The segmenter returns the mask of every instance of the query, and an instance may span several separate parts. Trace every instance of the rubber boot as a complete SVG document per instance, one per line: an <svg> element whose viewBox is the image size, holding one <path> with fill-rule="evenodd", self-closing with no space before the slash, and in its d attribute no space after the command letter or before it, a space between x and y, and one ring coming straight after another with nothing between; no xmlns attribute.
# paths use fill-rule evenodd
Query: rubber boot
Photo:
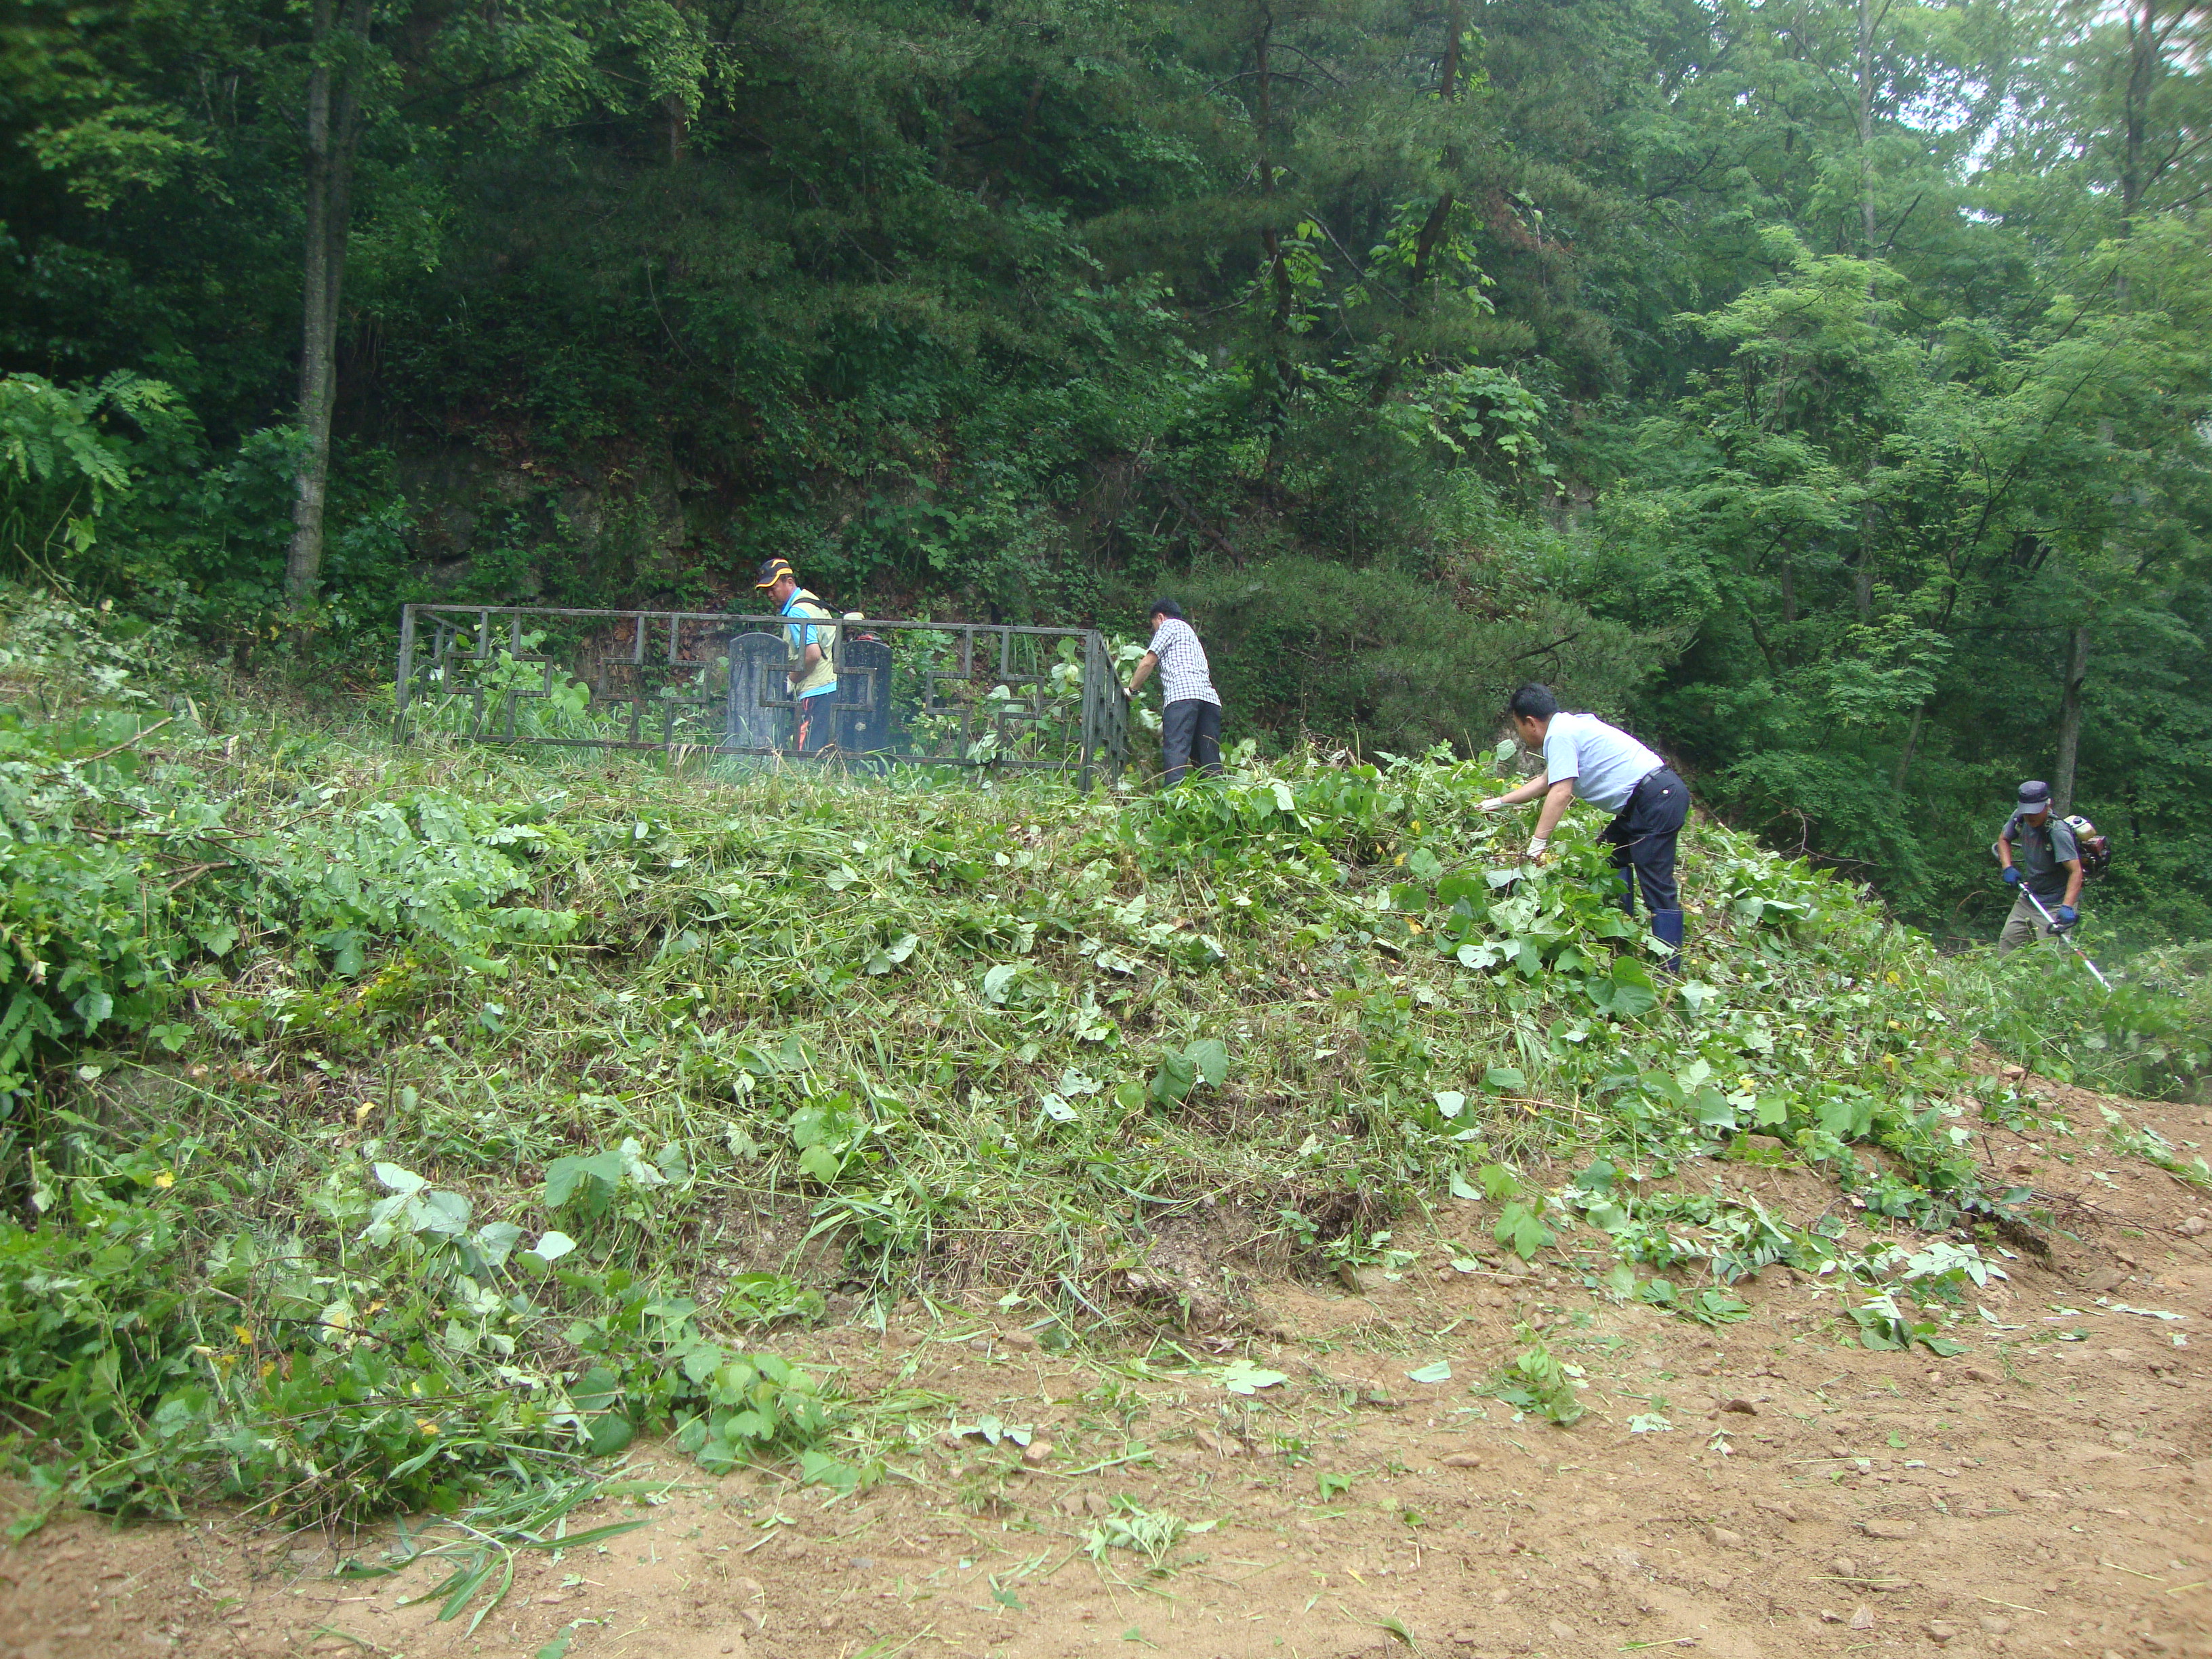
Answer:
<svg viewBox="0 0 2212 1659"><path fill-rule="evenodd" d="M1663 965L1668 972L1680 973L1681 967L1680 948L1684 937L1684 912L1679 908L1653 911L1650 917L1650 933L1674 950L1666 960Z"/></svg>
<svg viewBox="0 0 2212 1659"><path fill-rule="evenodd" d="M1616 866L1615 872L1621 884L1621 890L1617 896L1616 901L1628 915L1633 917L1636 912L1637 879L1632 866Z"/></svg>

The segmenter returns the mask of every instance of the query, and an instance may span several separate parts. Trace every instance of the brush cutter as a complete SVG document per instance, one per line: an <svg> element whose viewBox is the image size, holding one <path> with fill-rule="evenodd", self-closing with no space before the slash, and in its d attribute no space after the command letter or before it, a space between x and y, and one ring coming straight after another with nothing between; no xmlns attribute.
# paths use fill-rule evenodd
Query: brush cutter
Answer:
<svg viewBox="0 0 2212 1659"><path fill-rule="evenodd" d="M2094 963L2071 938L2033 890L2023 884L2021 890L2051 930L2071 949L2101 987L2110 993L2113 988Z"/></svg>

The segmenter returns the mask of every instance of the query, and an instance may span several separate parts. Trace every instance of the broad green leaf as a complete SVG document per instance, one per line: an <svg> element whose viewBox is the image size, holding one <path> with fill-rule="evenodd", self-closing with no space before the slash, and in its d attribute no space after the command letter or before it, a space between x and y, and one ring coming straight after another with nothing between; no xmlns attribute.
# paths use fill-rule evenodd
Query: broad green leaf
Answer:
<svg viewBox="0 0 2212 1659"><path fill-rule="evenodd" d="M1196 1063L1186 1054L1171 1054L1163 1056L1160 1068L1152 1079L1150 1087L1151 1097L1164 1105L1180 1103L1195 1085L1198 1074Z"/></svg>
<svg viewBox="0 0 2212 1659"><path fill-rule="evenodd" d="M1726 1292L1714 1289L1708 1289L1699 1292L1687 1306L1687 1311L1699 1322L1713 1326L1739 1322L1748 1317L1751 1311L1748 1304Z"/></svg>
<svg viewBox="0 0 2212 1659"><path fill-rule="evenodd" d="M1286 1374L1257 1366L1247 1358L1240 1357L1225 1366L1212 1369L1209 1373L1221 1386L1234 1394L1249 1395L1259 1390L1277 1386L1289 1381Z"/></svg>
<svg viewBox="0 0 2212 1659"><path fill-rule="evenodd" d="M1201 1038L1190 1042L1186 1052L1198 1078L1211 1086L1218 1086L1227 1079L1230 1068L1230 1054L1225 1044L1216 1038Z"/></svg>
<svg viewBox="0 0 2212 1659"><path fill-rule="evenodd" d="M1534 1212L1519 1205L1508 1206L1506 1215L1492 1231L1497 1243L1505 1244L1524 1261L1532 1260L1539 1250L1555 1242L1555 1235Z"/></svg>
<svg viewBox="0 0 2212 1659"><path fill-rule="evenodd" d="M1717 1091L1706 1088L1699 1091L1697 1100L1696 1120L1701 1126L1734 1130L1737 1126L1737 1115L1735 1106Z"/></svg>
<svg viewBox="0 0 2212 1659"><path fill-rule="evenodd" d="M1456 906L1462 901L1468 901L1470 906L1487 892L1488 884L1474 874L1458 873L1443 877L1436 883L1437 902L1446 906Z"/></svg>
<svg viewBox="0 0 2212 1659"><path fill-rule="evenodd" d="M611 1150L589 1157L566 1156L555 1159L547 1167L544 1186L545 1201L550 1208L560 1209L581 1194L586 1211L594 1215L604 1212L622 1180L624 1166L620 1150Z"/></svg>
<svg viewBox="0 0 2212 1659"><path fill-rule="evenodd" d="M800 1452L799 1462L801 1480L804 1484L824 1486L836 1491L848 1492L856 1489L860 1481L861 1471L851 1463L819 1450L809 1449Z"/></svg>
<svg viewBox="0 0 2212 1659"><path fill-rule="evenodd" d="M1616 958L1610 978L1612 982L1611 1012L1622 1018L1638 1018L1657 1006L1658 993L1649 969L1632 957L1625 956Z"/></svg>

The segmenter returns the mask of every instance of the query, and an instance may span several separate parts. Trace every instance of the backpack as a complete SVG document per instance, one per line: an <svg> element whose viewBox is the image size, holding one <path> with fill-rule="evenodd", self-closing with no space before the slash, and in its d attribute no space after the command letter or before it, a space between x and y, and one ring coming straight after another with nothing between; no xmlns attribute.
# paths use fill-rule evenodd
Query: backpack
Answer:
<svg viewBox="0 0 2212 1659"><path fill-rule="evenodd" d="M2077 851L2085 880L2099 878L2109 870L2112 858L2108 838L2096 832L2094 823L2085 817L2074 814L2064 820L2075 834Z"/></svg>

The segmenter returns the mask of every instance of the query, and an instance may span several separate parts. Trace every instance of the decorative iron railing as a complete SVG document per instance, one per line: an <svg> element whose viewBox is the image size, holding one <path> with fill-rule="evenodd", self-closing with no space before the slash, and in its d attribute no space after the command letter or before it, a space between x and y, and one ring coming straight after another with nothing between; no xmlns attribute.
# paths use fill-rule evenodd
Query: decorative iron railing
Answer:
<svg viewBox="0 0 2212 1659"><path fill-rule="evenodd" d="M485 743L698 752L868 765L924 763L1070 771L1087 787L1100 771L1115 775L1127 757L1128 711L1112 653L1098 632L1085 629L842 617L829 623L712 613L414 604L403 608L396 690L398 738L435 727ZM836 688L801 705L790 688L802 625L830 644Z"/></svg>

